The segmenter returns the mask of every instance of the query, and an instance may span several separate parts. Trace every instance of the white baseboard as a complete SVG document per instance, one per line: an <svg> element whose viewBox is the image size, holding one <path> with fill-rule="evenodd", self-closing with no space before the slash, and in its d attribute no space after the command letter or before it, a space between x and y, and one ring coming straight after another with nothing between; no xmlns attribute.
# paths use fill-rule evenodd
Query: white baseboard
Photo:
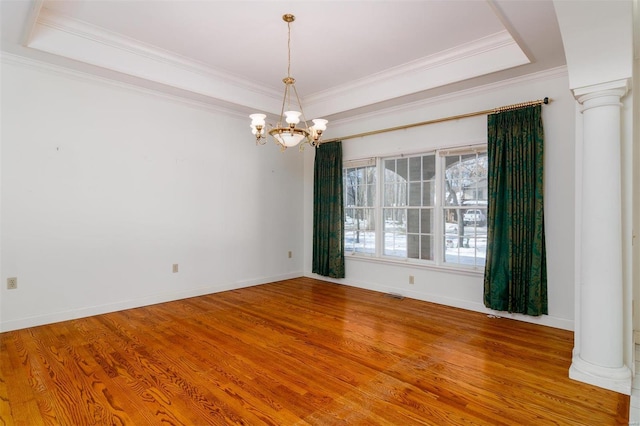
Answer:
<svg viewBox="0 0 640 426"><path fill-rule="evenodd" d="M574 322L571 320L545 315L537 317L520 314L514 314L506 312L497 311L486 308L483 303L453 298L446 296L415 291L408 291L404 289L401 291L395 287L356 281L347 279L334 279L311 273L305 273L305 276L345 285L386 293L397 293L410 298L473 311L487 314L502 318L506 318L570 331L574 331Z"/></svg>
<svg viewBox="0 0 640 426"><path fill-rule="evenodd" d="M0 322L0 332L10 331L75 319L81 318L161 303L194 297L273 282L283 280L295 278L303 276L302 272L293 272L293 273L236 282L213 286L207 286L176 292L157 294L141 298L121 301L107 304L62 311L35 316Z"/></svg>

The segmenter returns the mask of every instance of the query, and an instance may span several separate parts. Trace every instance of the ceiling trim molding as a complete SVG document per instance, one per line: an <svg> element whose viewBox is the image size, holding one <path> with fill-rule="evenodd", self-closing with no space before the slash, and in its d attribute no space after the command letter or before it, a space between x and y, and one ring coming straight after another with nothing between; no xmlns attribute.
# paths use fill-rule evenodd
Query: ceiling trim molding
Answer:
<svg viewBox="0 0 640 426"><path fill-rule="evenodd" d="M120 81L110 78L75 70L47 62L3 51L0 54L0 62L32 69L81 81L87 81L124 90L136 92L143 95L157 97L180 104L222 114L236 118L246 120L247 114L246 110L238 110L198 100L185 96L171 94L158 90ZM479 95L515 85L547 80L557 78L568 78L567 65L517 77L438 96L428 98L346 118L332 120L334 127L370 118L411 110L432 104L442 103L471 96Z"/></svg>
<svg viewBox="0 0 640 426"><path fill-rule="evenodd" d="M191 60L154 46L118 34L73 18L53 13L47 9L43 9L37 19L36 23L107 46L115 48L171 65L181 67L187 70L227 80L239 86L251 88L257 92L265 91L277 95L281 95L278 91L266 89L250 81L219 70L200 62Z"/></svg>
<svg viewBox="0 0 640 426"><path fill-rule="evenodd" d="M421 100L390 107L342 119L338 119L332 120L332 127L334 127L376 117L407 111L411 111L428 105L444 103L475 96L487 94L491 92L516 85L529 84L539 81L545 81L557 78L568 78L568 70L566 65L496 82L470 88L438 96L431 97Z"/></svg>
<svg viewBox="0 0 640 426"><path fill-rule="evenodd" d="M477 40L473 42L454 47L445 51L409 62L404 64L366 77L361 79L340 85L325 91L319 92L306 96L305 100L312 102L327 97L331 97L346 90L372 85L410 73L425 70L429 70L440 67L493 50L514 44L515 42L506 30L505 30Z"/></svg>
<svg viewBox="0 0 640 426"><path fill-rule="evenodd" d="M320 116L329 115L437 87L530 63L529 58L511 36L508 31L504 30L494 34L394 68L357 81L338 86L328 90L304 97L303 101L312 116Z"/></svg>
<svg viewBox="0 0 640 426"><path fill-rule="evenodd" d="M241 119L246 121L247 115L246 111L240 111L211 103L200 101L184 96L170 94L162 91L144 87L136 84L132 84L101 76L76 70L35 59L2 51L0 54L0 63L23 67L50 74L69 78L76 81L95 83L101 85L124 90L128 92L132 91L147 96L158 97L176 103L191 107L196 107L207 111L214 112Z"/></svg>
<svg viewBox="0 0 640 426"><path fill-rule="evenodd" d="M64 15L42 8L33 28L28 47L169 86L250 109L275 114L281 108L281 91L266 87L161 49ZM308 116L327 116L483 75L530 63L529 59L508 31L504 30L477 40L392 68L362 79L349 82L322 92L304 96L302 100Z"/></svg>
<svg viewBox="0 0 640 426"><path fill-rule="evenodd" d="M26 20L20 42L23 46L27 46L29 41L33 34L38 17L40 14L45 0L33 0L30 6L29 11L27 15Z"/></svg>
<svg viewBox="0 0 640 426"><path fill-rule="evenodd" d="M146 44L113 33L87 23L54 13L44 8L40 12L28 43L28 47L152 81L253 108L270 111L278 111L281 101L281 93L238 77Z"/></svg>

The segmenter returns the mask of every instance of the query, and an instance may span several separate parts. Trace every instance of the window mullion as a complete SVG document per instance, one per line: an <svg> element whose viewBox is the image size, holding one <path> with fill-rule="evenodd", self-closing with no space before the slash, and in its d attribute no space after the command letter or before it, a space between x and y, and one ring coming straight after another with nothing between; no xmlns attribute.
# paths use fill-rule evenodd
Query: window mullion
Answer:
<svg viewBox="0 0 640 426"><path fill-rule="evenodd" d="M443 166L444 158L439 155L436 155L436 171L435 175L436 193L436 198L434 208L435 218L434 229L434 257L437 265L443 265L444 250L443 246L444 238L444 190L444 168Z"/></svg>
<svg viewBox="0 0 640 426"><path fill-rule="evenodd" d="M374 204L374 209L376 220L375 226L376 230L375 235L375 257L382 257L382 246L384 235L383 202L384 192L383 190L384 186L383 178L384 180L384 173L382 160L378 157L376 160L376 200Z"/></svg>

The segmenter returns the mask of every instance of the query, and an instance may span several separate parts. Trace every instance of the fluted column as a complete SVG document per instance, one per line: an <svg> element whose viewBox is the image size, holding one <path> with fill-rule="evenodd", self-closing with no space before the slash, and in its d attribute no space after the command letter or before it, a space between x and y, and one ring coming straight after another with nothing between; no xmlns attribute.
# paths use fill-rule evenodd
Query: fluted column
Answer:
<svg viewBox="0 0 640 426"><path fill-rule="evenodd" d="M617 82L574 90L575 95L582 108L583 120L582 181L580 264L580 307L577 344L569 374L571 378L630 395L631 389L631 371L624 363L622 247L621 150L621 99L627 92L627 80Z"/></svg>

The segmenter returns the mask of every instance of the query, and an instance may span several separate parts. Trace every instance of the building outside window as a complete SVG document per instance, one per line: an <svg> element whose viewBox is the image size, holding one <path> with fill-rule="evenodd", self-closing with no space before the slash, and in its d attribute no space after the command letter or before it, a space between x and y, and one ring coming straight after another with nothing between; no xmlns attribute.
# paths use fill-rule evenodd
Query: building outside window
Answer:
<svg viewBox="0 0 640 426"><path fill-rule="evenodd" d="M484 267L486 254L488 193L487 188L488 156L485 147L471 149L441 150L429 153L370 159L345 163L344 174L345 214L345 249L348 254L363 255L379 259L400 260L443 266L480 269Z"/></svg>

